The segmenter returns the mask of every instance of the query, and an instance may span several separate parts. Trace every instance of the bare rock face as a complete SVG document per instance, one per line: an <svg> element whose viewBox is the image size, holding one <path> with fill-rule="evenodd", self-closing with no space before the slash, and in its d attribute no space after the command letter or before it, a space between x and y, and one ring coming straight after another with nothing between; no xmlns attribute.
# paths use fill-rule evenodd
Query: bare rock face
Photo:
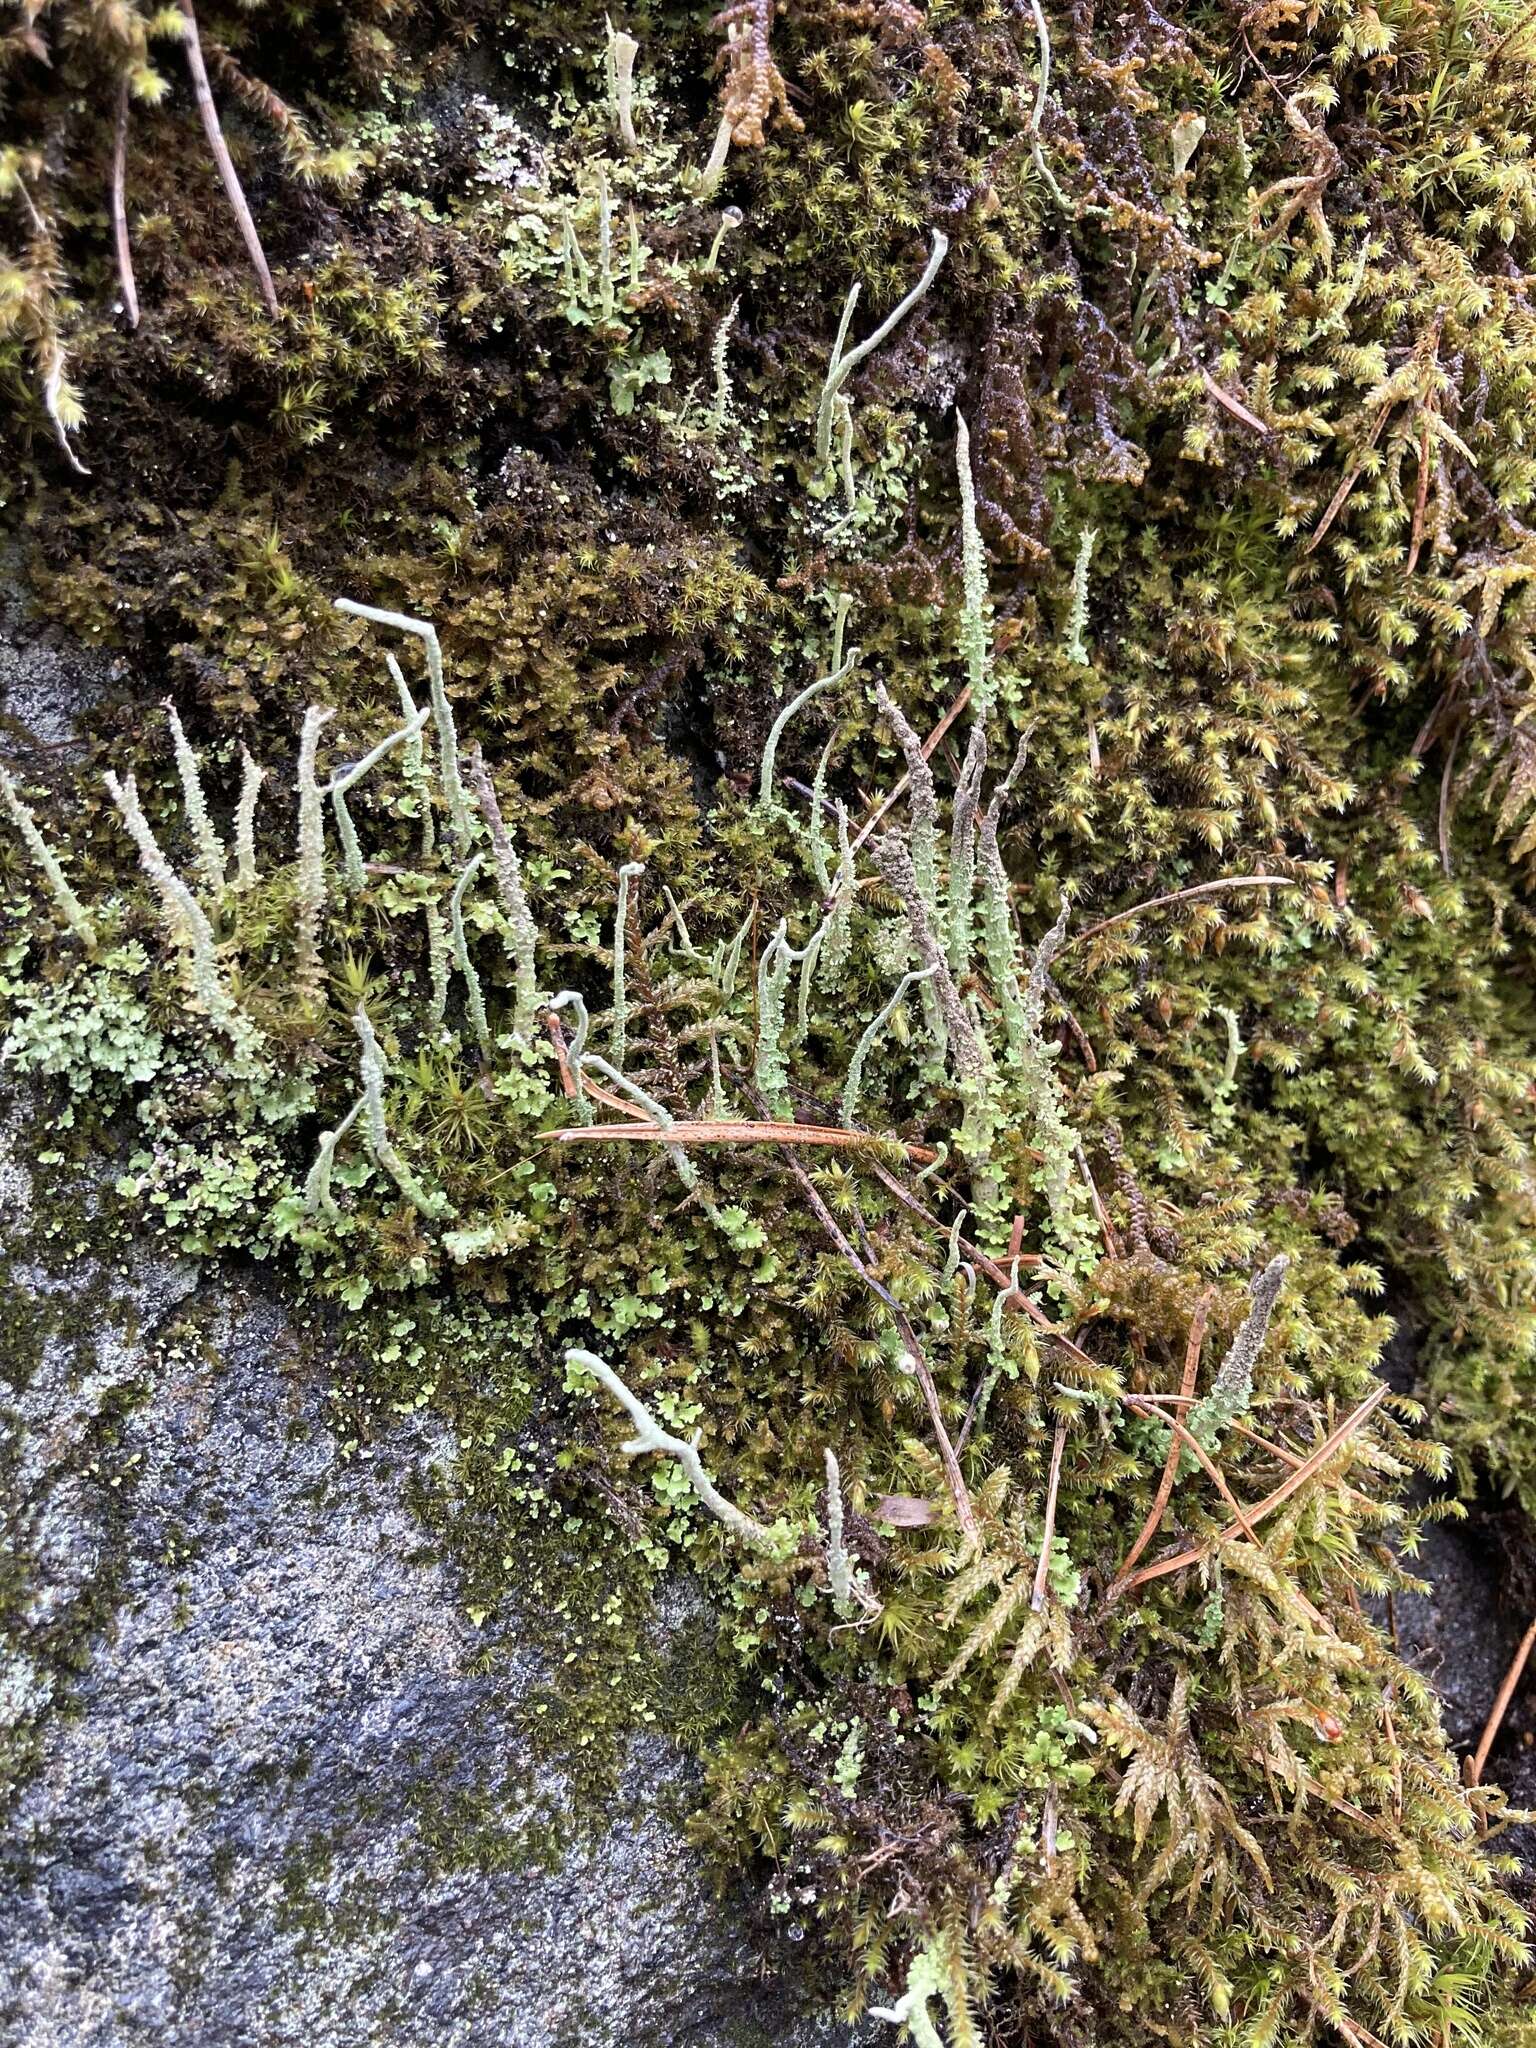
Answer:
<svg viewBox="0 0 1536 2048"><path fill-rule="evenodd" d="M118 1272L79 1256L51 1275L23 1262L9 1274L11 1346L0 1404L0 1469L9 1553L0 1677L0 1731L18 1781L0 1855L0 2042L20 2048L352 2048L374 2042L414 2048L787 2048L848 2039L762 1975L728 1909L717 1904L666 1805L687 1791L687 1764L659 1739L638 1746L603 1831L563 1853L549 1848L564 1801L560 1776L521 1757L511 1710L543 1673L539 1652L510 1643L495 1661L456 1601L450 1568L430 1557L402 1495L406 1469L434 1452L419 1436L370 1461L344 1461L275 1304L131 1246ZM28 1176L13 1161L4 1171L11 1218L23 1213Z"/></svg>

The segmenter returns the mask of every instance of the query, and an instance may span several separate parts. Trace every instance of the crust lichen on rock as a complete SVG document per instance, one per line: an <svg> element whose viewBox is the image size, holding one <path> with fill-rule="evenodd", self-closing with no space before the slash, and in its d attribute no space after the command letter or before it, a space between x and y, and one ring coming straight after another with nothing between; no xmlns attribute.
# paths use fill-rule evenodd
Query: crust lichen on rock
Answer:
<svg viewBox="0 0 1536 2048"><path fill-rule="evenodd" d="M699 2044L901 2030L920 2047L1528 2043L1528 1937L1499 1764L1469 1785L1413 1646L1442 1523L1497 1495L1516 1560L1536 1501L1536 1029L1530 396L1536 379L1536 34L1512 0L1187 8L761 0L725 7L46 4L0 17L0 339L6 567L0 988L22 1166L125 1300L189 1260L198 1290L123 1336L108 1386L16 1279L6 1483L29 1535L3 1597L20 1644L7 2024L85 2040L357 2038ZM72 1972L110 1923L114 1975L88 2014ZM674 1901L625 1918L601 1894L656 1880ZM1444 1686L1468 1745L1468 1675Z"/></svg>

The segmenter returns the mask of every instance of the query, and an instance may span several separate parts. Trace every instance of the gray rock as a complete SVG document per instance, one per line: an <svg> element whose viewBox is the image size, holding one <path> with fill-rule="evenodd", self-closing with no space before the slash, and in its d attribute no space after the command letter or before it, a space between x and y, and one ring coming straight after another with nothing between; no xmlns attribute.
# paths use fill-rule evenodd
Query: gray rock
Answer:
<svg viewBox="0 0 1536 2048"><path fill-rule="evenodd" d="M121 664L106 652L87 648L29 615L21 597L14 547L0 549L0 722L0 757L28 768L39 758L63 756L78 743L80 720L120 672Z"/></svg>
<svg viewBox="0 0 1536 2048"><path fill-rule="evenodd" d="M0 1658L0 1714L36 1746L0 1846L0 2043L15 2048L360 2048L792 2048L849 2039L763 1973L732 1912L715 1901L670 1811L688 1790L688 1765L661 1739L639 1741L603 1829L562 1854L549 1846L568 1798L560 1775L520 1754L514 1708L544 1676L540 1653L513 1640L493 1662L402 1500L405 1472L430 1462L437 1447L417 1434L368 1459L344 1460L282 1312L271 1302L134 1248L131 1286L87 1260L13 1275L12 1297L88 1308L79 1330L52 1329L30 1357L13 1359L3 1444L6 1532L20 1572ZM469 1851L439 1854L434 1829L457 1802L476 1817ZM74 1621L87 1635L91 1660L78 1676L58 1654ZM680 1593L663 1626L686 1627L698 1608Z"/></svg>

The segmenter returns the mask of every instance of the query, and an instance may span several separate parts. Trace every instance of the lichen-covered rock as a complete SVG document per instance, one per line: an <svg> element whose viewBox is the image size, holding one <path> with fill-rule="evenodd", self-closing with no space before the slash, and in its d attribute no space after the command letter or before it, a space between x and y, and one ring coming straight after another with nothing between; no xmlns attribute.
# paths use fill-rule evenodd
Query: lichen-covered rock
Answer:
<svg viewBox="0 0 1536 2048"><path fill-rule="evenodd" d="M597 1831L571 1837L560 1770L530 1759L513 1712L544 1675L545 1652L519 1641L515 1620L488 1643L402 1500L407 1467L433 1459L433 1442L414 1429L374 1456L345 1460L280 1307L235 1285L199 1284L195 1266L128 1245L119 1263L68 1259L53 1273L30 1263L10 1276L13 1325L30 1302L49 1329L31 1360L12 1353L4 1412L6 1534L14 1561L5 1610L0 1727L28 1748L0 1856L0 2039L11 2048L352 2048L363 2042L459 2048L774 2048L848 2039L787 1986L767 1981L728 1904L715 1902L679 1826L688 1766L661 1736L640 1738ZM23 1217L27 1175L12 1157L4 1183L13 1221ZM672 1602L675 1627L710 1625L688 1602Z"/></svg>

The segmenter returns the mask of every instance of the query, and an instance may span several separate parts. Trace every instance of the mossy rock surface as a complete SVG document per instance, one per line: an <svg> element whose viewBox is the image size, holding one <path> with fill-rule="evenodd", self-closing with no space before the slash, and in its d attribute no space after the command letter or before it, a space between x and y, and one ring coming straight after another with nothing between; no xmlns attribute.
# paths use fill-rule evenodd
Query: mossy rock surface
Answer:
<svg viewBox="0 0 1536 2048"><path fill-rule="evenodd" d="M740 0L723 11L392 0L162 10L58 0L0 27L0 385L8 591L0 872L3 1068L23 1083L42 1249L99 1262L13 1295L15 1557L2 1587L23 1634L6 1794L64 1845L29 1913L125 1924L123 1997L193 2015L249 1976L255 2044L342 2001L359 2028L617 2029L668 2048L835 2007L934 2048L1529 2046L1531 1952L1507 1803L1521 1703L1481 1786L1463 1764L1533 1598L1519 1576L1536 1496L1536 739L1535 38L1514 0L1185 7ZM127 1763L120 1700L162 1741L167 1839L96 1858L84 1789ZM1491 1528L1513 1567L1474 1657L1445 1617ZM636 1919L566 1909L609 1868L670 1896ZM156 1933L155 1856L205 1905L201 1944ZM98 1370L69 1350L70 1305L118 1333ZM176 1307L143 1288L180 1255L204 1275ZM690 1927L708 1878L737 1904Z"/></svg>

